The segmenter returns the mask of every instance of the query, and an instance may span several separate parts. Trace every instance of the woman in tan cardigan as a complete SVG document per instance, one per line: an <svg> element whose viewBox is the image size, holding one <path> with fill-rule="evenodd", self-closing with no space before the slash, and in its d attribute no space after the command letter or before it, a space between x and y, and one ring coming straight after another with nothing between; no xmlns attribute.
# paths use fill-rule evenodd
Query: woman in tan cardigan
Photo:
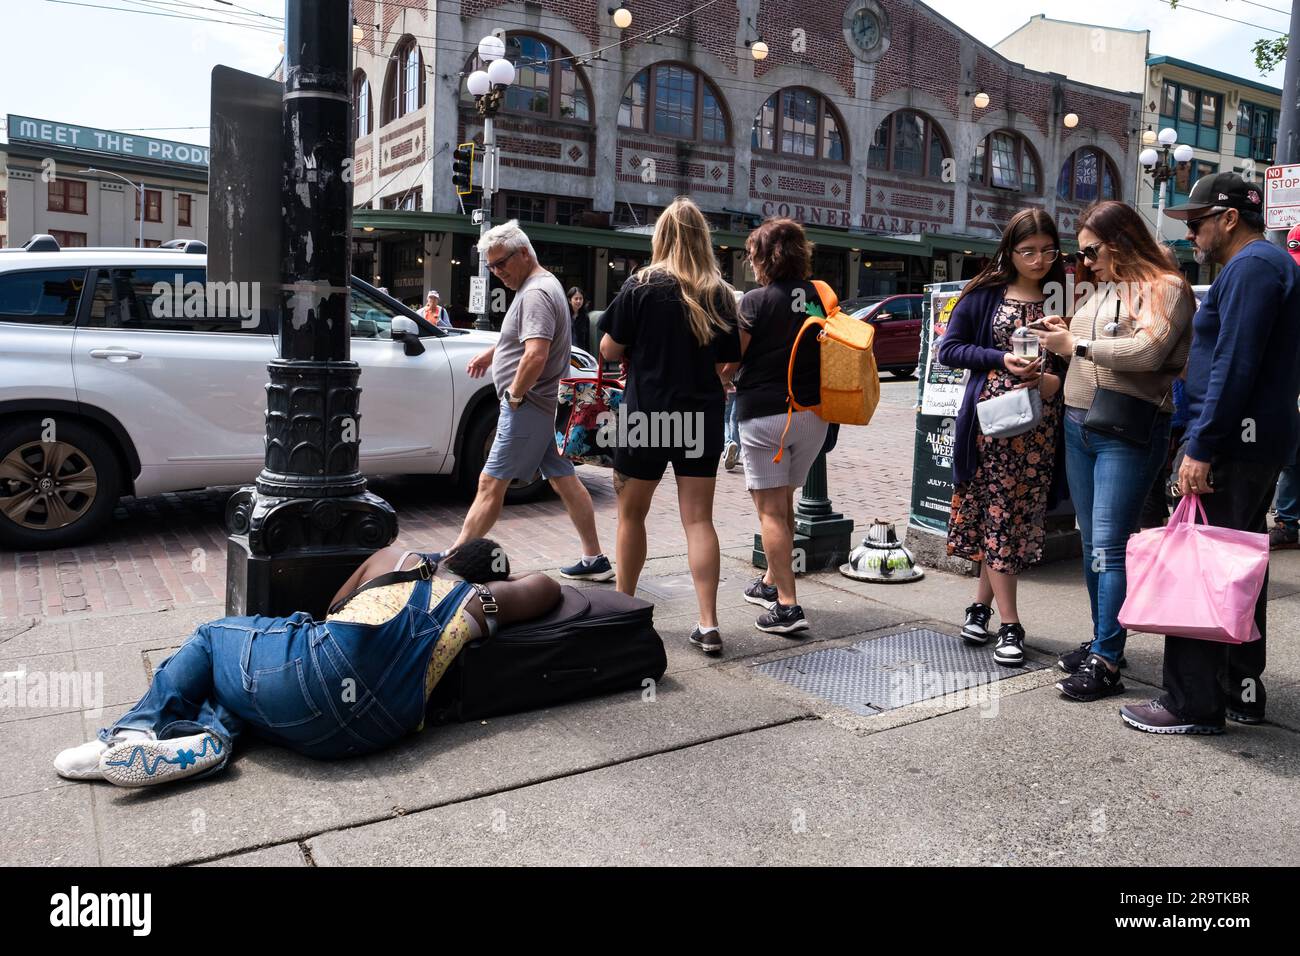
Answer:
<svg viewBox="0 0 1300 956"><path fill-rule="evenodd" d="M1093 618L1093 638L1060 658L1057 665L1069 675L1056 686L1068 698L1093 701L1125 690L1120 678L1126 634L1116 618L1126 595L1125 551L1128 537L1138 529L1143 502L1167 453L1172 410L1172 381L1182 373L1190 347L1195 300L1190 286L1133 208L1110 200L1091 207L1081 218L1078 231L1081 264L1077 276L1084 299L1069 323L1057 315L1046 320L1051 330L1039 333L1042 347L1070 362L1065 384L1066 471L1082 537L1084 569Z"/></svg>

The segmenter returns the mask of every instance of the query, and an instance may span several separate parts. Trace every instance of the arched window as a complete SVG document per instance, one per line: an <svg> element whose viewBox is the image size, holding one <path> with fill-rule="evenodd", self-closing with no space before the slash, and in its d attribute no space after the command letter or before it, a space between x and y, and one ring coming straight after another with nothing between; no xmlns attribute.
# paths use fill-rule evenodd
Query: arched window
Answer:
<svg viewBox="0 0 1300 956"><path fill-rule="evenodd" d="M353 107L353 138L358 139L368 135L373 127L373 116L369 84L364 72L359 70L354 73L352 89Z"/></svg>
<svg viewBox="0 0 1300 956"><path fill-rule="evenodd" d="M1058 197L1064 200L1082 203L1088 203L1104 200L1116 200L1120 198L1120 179L1114 164L1104 152L1094 147L1084 147L1072 154L1062 166L1058 180Z"/></svg>
<svg viewBox="0 0 1300 956"><path fill-rule="evenodd" d="M506 58L516 67L516 78L507 89L502 105L503 111L549 119L575 120L586 123L591 121L591 95L587 82L575 66L571 54L554 42L540 36L513 33L506 36ZM466 73L485 68L476 53L467 64ZM462 85L462 96L468 99L472 98Z"/></svg>
<svg viewBox="0 0 1300 956"><path fill-rule="evenodd" d="M868 163L870 168L912 176L938 178L942 176L944 159L952 155L946 139L937 124L922 113L901 109L887 117L877 128L870 148Z"/></svg>
<svg viewBox="0 0 1300 956"><path fill-rule="evenodd" d="M648 67L636 75L625 91L619 110L619 127L650 131L658 135L711 143L727 143L729 124L721 95L712 82L690 67L674 63L662 63Z"/></svg>
<svg viewBox="0 0 1300 956"><path fill-rule="evenodd" d="M1040 192L1042 179L1038 160L1028 140L1021 134L1008 130L1000 130L989 135L977 147L970 166L970 181L995 188L1036 194Z"/></svg>
<svg viewBox="0 0 1300 956"><path fill-rule="evenodd" d="M386 75L383 120L385 124L423 107L425 103L424 65L421 50L413 37L408 36L399 41L391 58Z"/></svg>
<svg viewBox="0 0 1300 956"><path fill-rule="evenodd" d="M833 106L816 92L805 88L789 88L774 93L763 105L754 119L751 136L752 148L797 157L817 158L835 161L846 161L848 157L844 136L844 124Z"/></svg>

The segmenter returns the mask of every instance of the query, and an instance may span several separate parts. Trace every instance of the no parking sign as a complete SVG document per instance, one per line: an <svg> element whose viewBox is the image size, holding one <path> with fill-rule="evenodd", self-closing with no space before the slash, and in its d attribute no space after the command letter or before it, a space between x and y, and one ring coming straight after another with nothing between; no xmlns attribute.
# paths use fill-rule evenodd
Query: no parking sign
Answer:
<svg viewBox="0 0 1300 956"><path fill-rule="evenodd" d="M1270 230L1286 230L1300 224L1300 164L1269 167L1266 172L1265 185L1266 227Z"/></svg>

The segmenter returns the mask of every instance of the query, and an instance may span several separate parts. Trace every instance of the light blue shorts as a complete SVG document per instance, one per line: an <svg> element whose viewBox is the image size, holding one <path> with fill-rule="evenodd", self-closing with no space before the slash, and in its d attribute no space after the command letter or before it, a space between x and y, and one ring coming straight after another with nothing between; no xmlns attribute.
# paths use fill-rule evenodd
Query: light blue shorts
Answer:
<svg viewBox="0 0 1300 956"><path fill-rule="evenodd" d="M486 475L502 480L532 480L539 470L546 480L575 475L574 463L558 454L555 438L555 410L547 412L526 401L517 409L511 409L507 402L501 401L496 436L483 470Z"/></svg>

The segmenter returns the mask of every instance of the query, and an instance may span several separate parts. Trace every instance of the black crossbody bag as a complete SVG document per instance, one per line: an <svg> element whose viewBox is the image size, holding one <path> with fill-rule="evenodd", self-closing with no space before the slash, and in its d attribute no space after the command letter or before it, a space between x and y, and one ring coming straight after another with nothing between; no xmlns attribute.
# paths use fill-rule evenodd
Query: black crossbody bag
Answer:
<svg viewBox="0 0 1300 956"><path fill-rule="evenodd" d="M1096 364L1094 361L1095 394L1084 421L1084 427L1098 433L1114 437L1138 446L1150 445L1160 407L1142 399L1113 390L1100 387ZM1116 323L1119 323L1121 303L1117 293L1116 314ZM1094 314L1092 330L1094 343L1096 339L1096 317Z"/></svg>

